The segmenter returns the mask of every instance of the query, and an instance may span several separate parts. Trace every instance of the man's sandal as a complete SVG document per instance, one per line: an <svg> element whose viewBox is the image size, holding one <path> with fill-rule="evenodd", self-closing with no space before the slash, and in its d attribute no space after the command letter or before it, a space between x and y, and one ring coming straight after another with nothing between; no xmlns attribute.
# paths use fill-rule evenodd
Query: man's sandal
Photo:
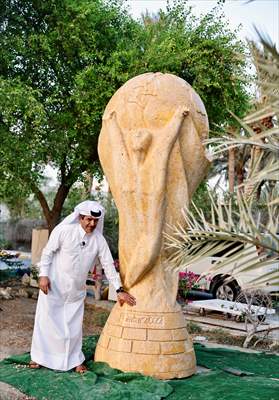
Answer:
<svg viewBox="0 0 279 400"><path fill-rule="evenodd" d="M37 369L42 368L40 367L42 366L37 363L33 361L30 361L29 366L29 368L33 369Z"/></svg>
<svg viewBox="0 0 279 400"><path fill-rule="evenodd" d="M80 365L75 368L75 372L82 374L88 371L86 367L84 366L86 365L81 364L83 365Z"/></svg>

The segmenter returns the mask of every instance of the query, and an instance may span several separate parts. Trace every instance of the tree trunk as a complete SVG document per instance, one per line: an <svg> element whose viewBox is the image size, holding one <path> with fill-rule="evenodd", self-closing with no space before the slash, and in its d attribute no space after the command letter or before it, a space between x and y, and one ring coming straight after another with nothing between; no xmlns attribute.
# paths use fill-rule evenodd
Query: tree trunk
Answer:
<svg viewBox="0 0 279 400"><path fill-rule="evenodd" d="M84 184L87 195L89 195L90 197L92 189L93 185L93 177L92 173L88 172L86 172L85 175L85 180Z"/></svg>
<svg viewBox="0 0 279 400"><path fill-rule="evenodd" d="M243 184L244 180L244 165L243 154L240 155L240 149L238 149L238 159L235 168L236 169L237 181L238 186L239 186ZM241 186L239 189L240 192L243 192L243 186Z"/></svg>
<svg viewBox="0 0 279 400"><path fill-rule="evenodd" d="M257 191L257 198L260 199L260 194L261 184L259 183L257 188L253 182L249 182L249 178L256 176L259 172L261 168L261 159L263 154L263 150L261 147L254 145L251 150L251 155L248 176L248 181L246 185L245 184L245 189L244 193L246 198L252 198L255 193L255 188ZM272 129L274 125L273 126L272 115L263 119L257 123L255 123L251 126L255 134L256 135L260 135L264 129ZM263 142L263 139L258 139L258 141Z"/></svg>
<svg viewBox="0 0 279 400"><path fill-rule="evenodd" d="M39 201L43 211L47 224L50 234L59 221L64 202L67 197L68 194L71 186L67 185L61 183L56 194L54 201L53 207L51 210L49 207L46 199L44 195L38 188L34 188L34 192L36 196Z"/></svg>

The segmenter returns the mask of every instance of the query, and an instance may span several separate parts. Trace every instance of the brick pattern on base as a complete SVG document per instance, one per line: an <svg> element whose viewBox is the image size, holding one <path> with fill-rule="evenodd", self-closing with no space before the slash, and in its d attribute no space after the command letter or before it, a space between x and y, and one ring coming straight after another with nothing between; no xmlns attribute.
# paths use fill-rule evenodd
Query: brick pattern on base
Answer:
<svg viewBox="0 0 279 400"><path fill-rule="evenodd" d="M107 362L111 367L126 371L135 371L161 379L165 379L180 378L190 376L196 372L196 361L191 339L187 331L185 320L182 313L178 312L170 313L153 313L127 312L119 314L119 310L113 309L100 338L95 353L95 361L100 361ZM169 325L173 327L168 329Z"/></svg>

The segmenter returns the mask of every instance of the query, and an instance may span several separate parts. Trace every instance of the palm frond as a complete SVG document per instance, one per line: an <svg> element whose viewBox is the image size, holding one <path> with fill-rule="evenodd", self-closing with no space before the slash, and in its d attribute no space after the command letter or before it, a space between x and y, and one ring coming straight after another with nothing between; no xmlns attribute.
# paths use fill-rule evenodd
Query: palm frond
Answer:
<svg viewBox="0 0 279 400"><path fill-rule="evenodd" d="M239 274L278 263L278 269L277 274L269 276L269 284L273 284L273 280L278 280L279 272L279 263L276 259L279 255L279 237L276 236L277 227L275 221L268 224L270 229L265 227L265 236L263 233L263 226L258 222L256 223L248 209L247 203L242 199L240 223L236 224L234 221L232 208L228 207L223 208L212 204L215 216L214 224L206 222L200 209L199 212L201 217L199 222L188 209L184 211L184 217L187 225L187 229L181 226L173 228L171 234L165 234L166 245L166 249L171 252L169 268L179 271L185 270L191 264L211 257L215 257L219 252L225 253L225 257L219 259L218 263L213 264L210 269L204 271L203 275L219 270L223 269L229 266L233 269L234 276L238 276ZM267 259L267 256L259 257L256 249L262 247L275 253L274 257ZM258 280L258 286L261 286L266 281ZM267 233L271 239L269 242L265 239ZM232 243L236 244L232 247Z"/></svg>
<svg viewBox="0 0 279 400"><path fill-rule="evenodd" d="M246 181L237 189L236 206L232 207L232 199L216 202L211 193L208 193L211 206L211 221L207 221L202 210L193 205L194 213L186 208L183 213L185 223L176 227L168 227L168 234L164 234L170 262L169 267L179 271L198 261L212 257L216 260L216 255L222 253L218 260L206 273L231 268L235 276L262 268L273 268L269 271L250 281L251 286L279 285L279 229L278 222L279 188L279 131L278 127L279 109L279 54L275 47L267 36L256 30L261 40L262 49L251 42L251 49L258 74L262 100L257 103L256 109L242 120L234 115L235 119L241 128L238 133L230 131L226 134L208 140L204 143L210 147L211 155L215 160L222 156L232 148L247 149L250 158L249 171ZM266 183L265 208L265 222L262 215L254 201L253 193L264 182ZM266 254L260 256L256 249L265 249ZM255 149L253 153L250 149Z"/></svg>
<svg viewBox="0 0 279 400"><path fill-rule="evenodd" d="M236 137L224 136L218 138L214 138L204 141L204 145L215 145L211 147L211 156L214 158L225 151L227 151L231 148L235 148L243 146L257 146L267 151L270 151L278 155L279 147L278 145L279 141L279 131L277 127L263 132L260 134L255 135L251 128L248 125L246 131L250 133L253 132L253 136L251 133L250 137L244 137L240 136ZM246 127L246 124L242 123L243 127Z"/></svg>
<svg viewBox="0 0 279 400"><path fill-rule="evenodd" d="M260 31L257 27L258 26L254 25L254 28L258 36L260 41L264 47L266 49L267 49L272 56L273 58L273 60L277 60L279 63L279 56L278 52L276 48L276 44L272 42L270 36L265 33Z"/></svg>

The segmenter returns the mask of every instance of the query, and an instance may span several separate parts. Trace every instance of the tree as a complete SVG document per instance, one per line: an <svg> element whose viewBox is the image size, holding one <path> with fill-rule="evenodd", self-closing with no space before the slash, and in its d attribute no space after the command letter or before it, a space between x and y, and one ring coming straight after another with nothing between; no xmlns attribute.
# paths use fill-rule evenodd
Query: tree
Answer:
<svg viewBox="0 0 279 400"><path fill-rule="evenodd" d="M1 113L0 117L1 151L1 180L9 183L14 190L23 187L34 193L40 202L49 228L53 229L59 218L63 204L73 183L80 179L84 171L92 171L98 160L97 151L97 141L100 128L102 112L107 101L117 86L112 80L108 83L100 79L111 54L126 40L126 34L134 23L116 2L109 3L99 0L89 2L85 0L76 1L64 0L39 2L35 0L6 0L3 5L0 24L1 44L0 95ZM95 69L96 81L90 90L95 102L90 109L90 125L87 121L88 113L79 107L84 93L77 89L79 74L89 67ZM59 186L51 207L41 189L44 168L48 163L58 170Z"/></svg>
<svg viewBox="0 0 279 400"><path fill-rule="evenodd" d="M101 117L108 100L119 87L130 78L143 72L158 71L174 73L188 81L199 93L206 105L211 125L227 123L233 119L227 109L231 109L236 115L241 116L247 107L248 99L245 89L245 47L237 39L235 32L230 32L220 17L220 11L215 10L200 19L193 17L190 9L181 2L163 12L154 20L146 16L136 23L126 12L121 1L89 0L48 0L41 2L34 0L5 0L1 11L0 30L1 36L0 89L1 180L15 188L23 186L29 193L33 192L40 203L50 230L58 222L64 202L73 184L87 173L94 174L101 172L98 162L97 147L98 134L101 126ZM52 206L47 200L42 190L43 172L47 163L57 169L59 184Z"/></svg>
<svg viewBox="0 0 279 400"><path fill-rule="evenodd" d="M212 129L229 124L238 125L230 112L240 117L244 116L249 107L249 96L246 89L251 78L246 74L248 47L237 38L237 31L230 31L220 5L204 16L197 18L192 13L191 8L187 6L187 1L180 0L168 6L167 11L160 11L158 15L152 16L148 14L142 16L142 22L134 26L132 46L128 48L121 46L111 59L111 63L106 70L106 79L117 77L120 85L135 75L147 72L154 72L173 73L186 80L198 93L204 102ZM90 68L82 74L84 91L89 96L84 98L82 106L88 109L93 98L89 89L96 79L95 73Z"/></svg>

